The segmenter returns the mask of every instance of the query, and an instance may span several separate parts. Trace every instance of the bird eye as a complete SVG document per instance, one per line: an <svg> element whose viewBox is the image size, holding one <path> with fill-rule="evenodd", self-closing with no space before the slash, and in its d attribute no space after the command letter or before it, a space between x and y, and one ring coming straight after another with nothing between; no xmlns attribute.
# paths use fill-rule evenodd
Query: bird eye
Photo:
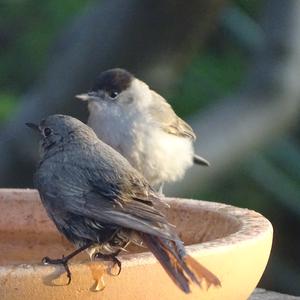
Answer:
<svg viewBox="0 0 300 300"><path fill-rule="evenodd" d="M119 93L116 91L111 91L109 94L110 98L114 98L113 99L117 97Z"/></svg>
<svg viewBox="0 0 300 300"><path fill-rule="evenodd" d="M48 137L52 132L52 130L50 128L46 127L43 131L45 137Z"/></svg>

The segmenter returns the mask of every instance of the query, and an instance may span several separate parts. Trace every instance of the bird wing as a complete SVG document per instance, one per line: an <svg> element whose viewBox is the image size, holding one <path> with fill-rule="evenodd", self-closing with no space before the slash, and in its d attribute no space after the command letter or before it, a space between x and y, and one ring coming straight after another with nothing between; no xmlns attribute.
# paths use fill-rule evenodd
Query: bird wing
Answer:
<svg viewBox="0 0 300 300"><path fill-rule="evenodd" d="M131 229L169 239L177 240L178 237L174 230L172 225L168 223L165 217L157 208L162 202L142 176L118 153L114 151L108 146L102 143L99 148L96 144L94 148L89 150L89 155L84 155L87 153L76 153L74 150L66 154L64 161L53 158L48 163L46 160L37 173L35 182L46 207L50 205L53 208L91 219L103 224L113 225ZM51 178L49 178L49 171L47 176L41 176L46 172L40 172L43 167L52 170ZM81 157L76 160L71 157Z"/></svg>
<svg viewBox="0 0 300 300"><path fill-rule="evenodd" d="M171 106L164 98L154 91L151 90L152 96L152 104L149 108L150 113L152 118L160 124L161 128L167 133L183 137L186 137L195 140L196 136L191 127L187 123L177 116Z"/></svg>

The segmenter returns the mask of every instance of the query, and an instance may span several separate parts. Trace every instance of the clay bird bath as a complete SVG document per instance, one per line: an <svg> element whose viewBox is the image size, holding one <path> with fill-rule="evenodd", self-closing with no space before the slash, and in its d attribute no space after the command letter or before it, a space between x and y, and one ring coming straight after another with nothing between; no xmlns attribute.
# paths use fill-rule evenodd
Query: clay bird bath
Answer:
<svg viewBox="0 0 300 300"><path fill-rule="evenodd" d="M41 264L41 258L45 256L58 258L63 254L67 254L75 249L58 232L47 216L40 202L38 194L36 190L0 189L0 300L29 299L86 299L132 300L171 299L221 299L240 300L247 299L257 284L265 268L269 257L272 241L272 227L269 221L260 214L250 210L238 208L218 203L190 200L165 198L172 208L166 212L169 221L177 226L177 230L180 236L184 241L190 254L220 278L223 287L203 289L193 286L191 294L186 295L177 288L153 256L145 249L140 249L141 253L125 253L120 256L122 263L122 273L116 277L105 275L106 288L102 291L96 292L103 269L103 265L98 262L89 263L87 255L83 254L71 262L72 281L70 285L65 285L67 279L62 267L58 266L45 266Z"/></svg>

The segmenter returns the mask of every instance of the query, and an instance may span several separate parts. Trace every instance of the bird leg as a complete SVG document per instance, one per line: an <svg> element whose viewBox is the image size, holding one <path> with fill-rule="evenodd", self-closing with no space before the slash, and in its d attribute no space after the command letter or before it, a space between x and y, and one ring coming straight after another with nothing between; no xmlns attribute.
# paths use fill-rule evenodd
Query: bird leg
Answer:
<svg viewBox="0 0 300 300"><path fill-rule="evenodd" d="M106 254L96 253L94 256L95 259L101 259L107 261L111 261L113 262L113 266L112 267L110 270L110 275L114 276L118 276L121 273L122 267L121 261L117 258L118 253L119 255L120 250L113 254ZM117 265L118 267L118 272L115 274L114 275L111 271L112 268L113 268Z"/></svg>
<svg viewBox="0 0 300 300"><path fill-rule="evenodd" d="M48 257L44 257L41 262L45 265L52 264L60 264L64 267L67 274L68 280L67 286L68 285L71 283L71 273L68 264L69 260L76 256L77 255L91 246L94 243L90 242L77 249L68 255L66 256L63 255L61 259L52 259Z"/></svg>

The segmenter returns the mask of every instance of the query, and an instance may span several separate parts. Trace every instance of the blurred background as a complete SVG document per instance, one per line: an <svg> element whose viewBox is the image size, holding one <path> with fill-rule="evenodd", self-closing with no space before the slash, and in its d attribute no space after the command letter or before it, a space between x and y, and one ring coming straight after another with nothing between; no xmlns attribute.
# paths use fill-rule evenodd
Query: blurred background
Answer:
<svg viewBox="0 0 300 300"><path fill-rule="evenodd" d="M175 0L150 1L128 0L92 1L82 0L48 1L26 0L0 0L0 187L32 187L32 176L38 155L36 141L24 124L28 121L35 122L52 113L67 113L86 121L87 111L84 104L74 99L75 94L88 90L95 76L103 70L114 67L125 67L168 99L178 114L192 125L198 137L196 144L197 152L211 161L210 169L193 167L179 184L167 186L166 194L227 203L256 210L268 217L274 227L274 243L270 261L259 286L269 289L300 296L300 141L300 1L281 0L238 0L234 1L216 0L192 0L188 2Z"/></svg>

